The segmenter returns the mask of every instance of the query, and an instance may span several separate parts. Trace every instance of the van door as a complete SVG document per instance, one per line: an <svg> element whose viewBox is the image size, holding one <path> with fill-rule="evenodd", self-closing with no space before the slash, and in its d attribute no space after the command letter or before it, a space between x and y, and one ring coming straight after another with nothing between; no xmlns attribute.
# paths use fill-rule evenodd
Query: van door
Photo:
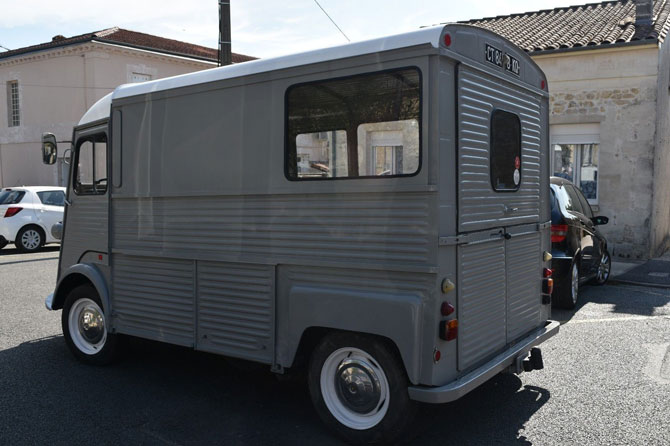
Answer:
<svg viewBox="0 0 670 446"><path fill-rule="evenodd" d="M459 333L458 360L459 370L466 370L482 362L540 325L542 264L540 227L541 187L549 187L541 182L541 96L483 72L461 65L458 70L458 237L461 242L458 247Z"/></svg>
<svg viewBox="0 0 670 446"><path fill-rule="evenodd" d="M67 190L68 205L66 202L65 221L61 252L61 268L65 269L79 262L85 253L104 254L108 253L108 171L107 124L96 127L75 131L70 178Z"/></svg>

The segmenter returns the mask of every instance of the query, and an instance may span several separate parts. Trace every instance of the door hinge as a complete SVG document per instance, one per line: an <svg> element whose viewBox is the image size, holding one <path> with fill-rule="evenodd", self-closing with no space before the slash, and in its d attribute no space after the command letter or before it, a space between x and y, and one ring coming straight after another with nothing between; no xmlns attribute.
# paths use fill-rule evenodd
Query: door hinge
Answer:
<svg viewBox="0 0 670 446"><path fill-rule="evenodd" d="M450 246L464 244L468 243L469 239L468 235L464 234L463 235L443 237L439 237L439 246Z"/></svg>
<svg viewBox="0 0 670 446"><path fill-rule="evenodd" d="M551 227L551 221L547 221L549 222L539 223L538 226L538 230L543 230Z"/></svg>

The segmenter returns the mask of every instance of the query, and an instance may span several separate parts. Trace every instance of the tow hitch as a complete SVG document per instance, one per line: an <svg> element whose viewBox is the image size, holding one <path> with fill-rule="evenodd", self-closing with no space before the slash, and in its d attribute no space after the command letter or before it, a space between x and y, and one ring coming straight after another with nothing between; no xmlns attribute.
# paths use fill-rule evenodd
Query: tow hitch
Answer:
<svg viewBox="0 0 670 446"><path fill-rule="evenodd" d="M541 370L544 368L543 363L541 349L537 347L535 347L530 350L529 354L517 357L515 363L511 366L513 373L519 374L522 372L529 372L535 370Z"/></svg>

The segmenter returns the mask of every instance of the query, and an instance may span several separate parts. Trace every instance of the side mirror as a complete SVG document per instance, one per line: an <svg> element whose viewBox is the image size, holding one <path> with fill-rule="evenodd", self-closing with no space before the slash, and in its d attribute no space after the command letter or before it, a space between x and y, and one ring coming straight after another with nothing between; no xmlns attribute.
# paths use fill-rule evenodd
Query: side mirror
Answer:
<svg viewBox="0 0 670 446"><path fill-rule="evenodd" d="M604 216L596 216L592 218L594 225L603 225L607 224L609 220L608 217Z"/></svg>
<svg viewBox="0 0 670 446"><path fill-rule="evenodd" d="M42 153L43 163L49 165L55 164L57 157L57 143L55 135L51 133L44 133L42 137Z"/></svg>

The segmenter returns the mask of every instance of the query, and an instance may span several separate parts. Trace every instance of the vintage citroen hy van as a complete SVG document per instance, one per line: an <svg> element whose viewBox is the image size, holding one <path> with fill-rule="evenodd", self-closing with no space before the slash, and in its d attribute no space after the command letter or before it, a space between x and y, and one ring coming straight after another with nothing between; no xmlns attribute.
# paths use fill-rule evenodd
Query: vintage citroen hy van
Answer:
<svg viewBox="0 0 670 446"><path fill-rule="evenodd" d="M45 303L50 310L62 309L63 336L75 356L87 363L102 364L113 360L119 334L157 340L266 364L277 374L306 365L313 403L325 422L352 442L389 441L410 424L417 402L442 403L457 399L501 371L521 372L543 367L538 345L558 331L558 323L549 320L551 292L547 82L542 72L524 52L496 34L465 25L446 25L395 36L284 57L256 61L117 88L94 105L74 128L71 168L57 286ZM43 153L46 163L56 160L54 135L44 136Z"/></svg>

